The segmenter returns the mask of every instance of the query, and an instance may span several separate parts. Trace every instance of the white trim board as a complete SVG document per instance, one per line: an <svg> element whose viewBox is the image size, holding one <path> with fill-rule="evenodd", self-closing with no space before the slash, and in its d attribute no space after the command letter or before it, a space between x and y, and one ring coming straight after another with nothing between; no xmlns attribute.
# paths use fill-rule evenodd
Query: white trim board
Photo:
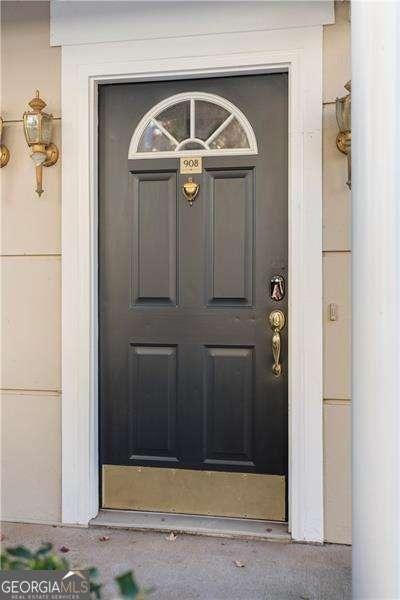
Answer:
<svg viewBox="0 0 400 600"><path fill-rule="evenodd" d="M113 42L131 40L173 38L184 36L198 36L251 31L273 30L315 26L334 23L334 0L300 0L258 1L240 0L228 1L205 0L201 1L171 0L139 0L83 2L51 0L50 35L51 45L65 45Z"/></svg>
<svg viewBox="0 0 400 600"><path fill-rule="evenodd" d="M87 524L99 511L98 488L97 301L97 88L99 83L202 77L200 76L288 71L289 75L289 334L289 509L290 527L293 540L323 542L322 315L322 26L284 30L202 36L201 43L189 36L179 38L67 46L62 47L62 148L63 152L62 201L62 520L66 523Z"/></svg>

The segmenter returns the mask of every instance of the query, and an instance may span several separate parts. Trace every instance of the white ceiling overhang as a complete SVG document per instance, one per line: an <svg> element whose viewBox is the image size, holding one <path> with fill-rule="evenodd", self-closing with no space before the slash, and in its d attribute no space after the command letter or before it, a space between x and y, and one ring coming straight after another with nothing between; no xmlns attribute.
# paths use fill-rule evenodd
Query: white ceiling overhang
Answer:
<svg viewBox="0 0 400 600"><path fill-rule="evenodd" d="M51 0L51 45L68 45L126 41L133 40L205 35L308 27L334 23L334 0L250 1L183 1L148 1Z"/></svg>

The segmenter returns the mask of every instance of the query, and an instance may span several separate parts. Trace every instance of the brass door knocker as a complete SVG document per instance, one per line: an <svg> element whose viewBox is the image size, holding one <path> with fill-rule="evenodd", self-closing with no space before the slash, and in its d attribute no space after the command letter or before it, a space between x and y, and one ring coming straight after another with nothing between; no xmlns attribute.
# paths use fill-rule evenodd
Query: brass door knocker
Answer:
<svg viewBox="0 0 400 600"><path fill-rule="evenodd" d="M191 207L198 194L199 190L200 187L198 183L194 182L193 183L193 178L189 177L187 182L183 183L182 190L185 197L188 201Z"/></svg>

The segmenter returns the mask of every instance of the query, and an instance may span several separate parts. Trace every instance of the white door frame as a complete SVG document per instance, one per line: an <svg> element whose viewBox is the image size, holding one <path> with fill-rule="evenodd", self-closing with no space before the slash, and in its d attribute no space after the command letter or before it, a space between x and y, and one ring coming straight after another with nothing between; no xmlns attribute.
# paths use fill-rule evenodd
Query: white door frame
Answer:
<svg viewBox="0 0 400 600"><path fill-rule="evenodd" d="M97 86L102 83L144 81L235 74L287 71L289 75L289 257L289 503L290 529L294 540L322 542L323 538L322 305L322 26L304 28L110 43L62 46L62 149L63 163L62 186L62 522L85 524L98 513L98 382L97 213Z"/></svg>

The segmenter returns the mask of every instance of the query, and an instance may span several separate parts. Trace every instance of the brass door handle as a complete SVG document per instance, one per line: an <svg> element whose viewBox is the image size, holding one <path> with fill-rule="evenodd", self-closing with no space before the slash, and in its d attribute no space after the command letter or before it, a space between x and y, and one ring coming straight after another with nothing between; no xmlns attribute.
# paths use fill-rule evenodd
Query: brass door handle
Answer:
<svg viewBox="0 0 400 600"><path fill-rule="evenodd" d="M282 370L282 366L280 362L281 346L281 337L280 332L285 325L285 316L283 312L279 310L275 310L270 313L269 318L269 323L271 328L273 332L272 341L272 350L274 361L272 368L273 373L277 377L281 376Z"/></svg>

